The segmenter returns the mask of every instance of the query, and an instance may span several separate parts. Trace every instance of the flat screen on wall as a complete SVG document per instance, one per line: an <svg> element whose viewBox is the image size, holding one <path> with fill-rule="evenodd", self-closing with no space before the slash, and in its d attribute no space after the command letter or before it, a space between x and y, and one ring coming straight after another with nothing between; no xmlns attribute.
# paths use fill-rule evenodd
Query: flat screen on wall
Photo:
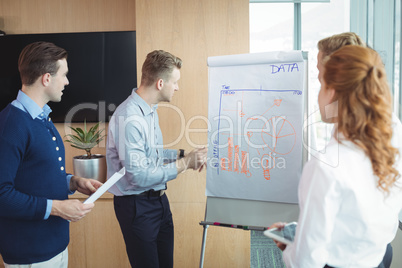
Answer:
<svg viewBox="0 0 402 268"><path fill-rule="evenodd" d="M10 35L0 36L0 110L4 109L8 104L15 99L21 86L20 76L18 70L18 58L21 51L27 44L38 41L44 41L51 42L67 50L69 71L68 75L69 85L65 87L61 102L48 102L53 112L49 115L55 123L72 122L96 122L100 121L108 122L116 107L131 94L131 90L137 86L136 55L136 38L135 31L121 31L115 32L67 33Z"/></svg>

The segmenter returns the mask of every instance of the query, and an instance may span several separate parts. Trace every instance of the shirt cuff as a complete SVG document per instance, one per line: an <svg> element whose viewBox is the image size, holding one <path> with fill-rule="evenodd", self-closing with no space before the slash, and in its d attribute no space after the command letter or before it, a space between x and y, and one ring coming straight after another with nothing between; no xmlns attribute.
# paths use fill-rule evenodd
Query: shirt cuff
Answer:
<svg viewBox="0 0 402 268"><path fill-rule="evenodd" d="M71 178L74 176L71 174L67 174L66 178L67 182L68 194L71 195L75 193L75 191L71 191L70 188L70 184Z"/></svg>
<svg viewBox="0 0 402 268"><path fill-rule="evenodd" d="M52 203L53 201L49 199L48 198L47 203L46 212L44 218L44 220L47 220L49 218L51 211L52 207Z"/></svg>
<svg viewBox="0 0 402 268"><path fill-rule="evenodd" d="M49 217L51 212L52 206L53 201L49 199L48 198L47 203L46 212L44 218L44 220L47 220ZM67 174L66 178L67 182L68 194L74 194L75 192L76 191L71 191L69 187L70 186L70 182L73 175L69 174Z"/></svg>

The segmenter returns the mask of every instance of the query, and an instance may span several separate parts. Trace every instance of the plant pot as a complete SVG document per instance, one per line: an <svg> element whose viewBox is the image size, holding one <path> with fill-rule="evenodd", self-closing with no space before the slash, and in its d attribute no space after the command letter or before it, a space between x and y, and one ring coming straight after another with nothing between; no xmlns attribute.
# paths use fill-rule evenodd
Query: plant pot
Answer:
<svg viewBox="0 0 402 268"><path fill-rule="evenodd" d="M90 159L86 158L86 155L82 155L73 157L73 163L74 175L85 178L89 178L97 180L103 183L106 181L106 159L104 155L96 154Z"/></svg>

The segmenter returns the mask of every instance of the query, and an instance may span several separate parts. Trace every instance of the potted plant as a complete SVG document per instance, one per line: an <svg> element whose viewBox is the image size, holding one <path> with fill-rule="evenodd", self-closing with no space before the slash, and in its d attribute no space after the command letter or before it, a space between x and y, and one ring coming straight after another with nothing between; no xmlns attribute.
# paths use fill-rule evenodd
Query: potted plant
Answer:
<svg viewBox="0 0 402 268"><path fill-rule="evenodd" d="M102 182L106 182L106 159L104 155L91 153L92 148L99 144L105 137L102 133L104 129L99 130L99 126L101 122L99 122L88 130L86 124L86 119L84 122L84 129L70 127L76 134L67 134L65 142L69 142L72 147L86 151L86 154L73 157L73 163L74 175L86 178L90 178L98 180Z"/></svg>

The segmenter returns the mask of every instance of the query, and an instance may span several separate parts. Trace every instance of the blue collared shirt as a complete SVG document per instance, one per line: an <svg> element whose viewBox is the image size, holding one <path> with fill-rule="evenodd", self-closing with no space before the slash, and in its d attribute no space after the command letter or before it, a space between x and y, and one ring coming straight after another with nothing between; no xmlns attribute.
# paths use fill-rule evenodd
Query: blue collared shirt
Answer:
<svg viewBox="0 0 402 268"><path fill-rule="evenodd" d="M135 88L131 94L115 111L109 123L109 130L107 140L107 149L106 156L108 168L108 179L123 167L126 169L126 174L114 185L108 191L117 196L126 195L138 194L152 189L156 191L166 189L166 183L171 180L177 178L177 169L175 161L177 157L177 150L167 149L163 149L163 142L162 133L160 128L158 115L156 111L157 105L150 107L136 92Z"/></svg>
<svg viewBox="0 0 402 268"><path fill-rule="evenodd" d="M52 111L50 107L46 104L43 108L41 108L28 96L23 92L20 90L18 93L16 100L14 100L11 104L16 107L28 113L32 118L33 119L48 120L50 121L49 115ZM49 218L51 212L52 204L52 200L48 199L47 204L46 213L44 217L45 220ZM72 175L67 173L67 177L66 177L68 189L69 189L70 181L72 177ZM70 190L70 194L73 193Z"/></svg>

